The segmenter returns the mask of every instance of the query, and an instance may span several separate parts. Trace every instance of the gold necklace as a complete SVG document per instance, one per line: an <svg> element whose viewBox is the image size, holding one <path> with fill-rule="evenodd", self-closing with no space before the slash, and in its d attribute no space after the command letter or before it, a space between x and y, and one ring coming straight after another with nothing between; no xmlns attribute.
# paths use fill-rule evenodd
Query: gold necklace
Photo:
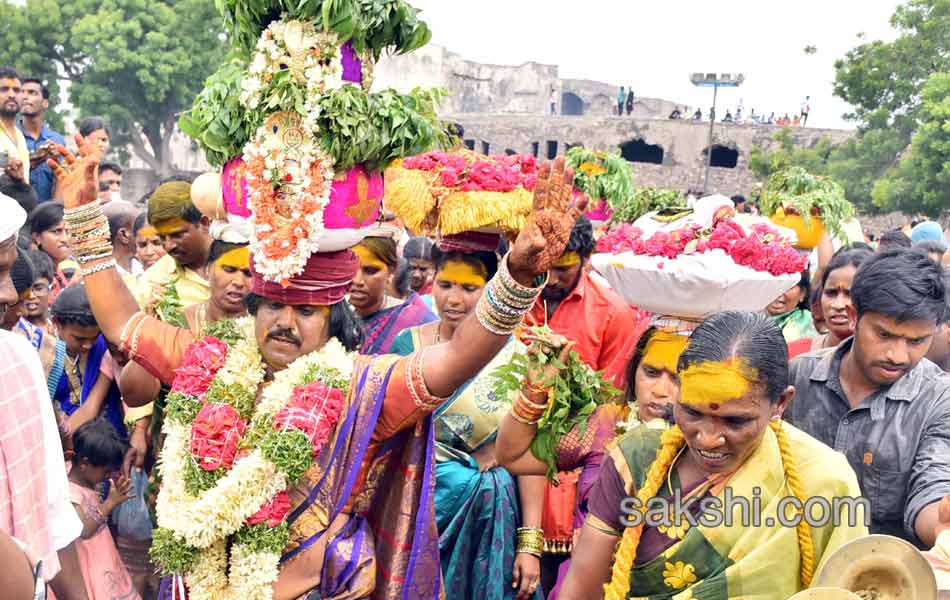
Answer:
<svg viewBox="0 0 950 600"><path fill-rule="evenodd" d="M69 394L69 402L75 406L80 406L81 397L82 383L81 375L79 368L80 355L74 360L68 357L64 362L64 371L67 376L67 381L70 389Z"/></svg>

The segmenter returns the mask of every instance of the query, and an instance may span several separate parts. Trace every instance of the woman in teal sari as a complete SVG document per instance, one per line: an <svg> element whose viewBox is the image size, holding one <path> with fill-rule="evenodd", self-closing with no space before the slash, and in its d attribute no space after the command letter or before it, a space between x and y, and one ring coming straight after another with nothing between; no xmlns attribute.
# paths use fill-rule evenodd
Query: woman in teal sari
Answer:
<svg viewBox="0 0 950 600"><path fill-rule="evenodd" d="M435 502L442 572L447 600L489 599L494 600L540 600L540 524L545 479L538 476L516 478L494 462L494 439L500 419L507 411L508 400L494 397L492 371L508 362L521 343L512 338L504 349L474 378L465 384L433 414L436 440L436 479ZM393 342L392 352L407 355L422 348L451 340L456 328L476 306L485 284L496 272L497 258L493 251L449 251L447 245L433 251L436 272L433 295L441 320L404 330ZM516 547L516 539L537 539L539 546L535 549L529 542Z"/></svg>

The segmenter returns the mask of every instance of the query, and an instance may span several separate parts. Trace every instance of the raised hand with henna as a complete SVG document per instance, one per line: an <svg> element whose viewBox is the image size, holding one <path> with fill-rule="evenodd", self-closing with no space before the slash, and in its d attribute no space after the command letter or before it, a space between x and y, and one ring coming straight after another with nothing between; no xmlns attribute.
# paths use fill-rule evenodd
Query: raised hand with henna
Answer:
<svg viewBox="0 0 950 600"><path fill-rule="evenodd" d="M78 133L75 138L80 156L75 156L64 147L58 144L54 146L53 153L64 158L62 164L50 158L45 162L52 170L55 176L58 193L63 199L64 208L75 208L98 201L98 168L101 161L101 149L97 144L87 143Z"/></svg>
<svg viewBox="0 0 950 600"><path fill-rule="evenodd" d="M573 172L566 168L563 157L558 157L553 164L545 163L540 166L533 198L533 210L512 246L509 259L509 268L512 275L522 284L529 285L535 276L546 273L554 262L561 256L568 242L575 222L585 209L586 199L573 204Z"/></svg>

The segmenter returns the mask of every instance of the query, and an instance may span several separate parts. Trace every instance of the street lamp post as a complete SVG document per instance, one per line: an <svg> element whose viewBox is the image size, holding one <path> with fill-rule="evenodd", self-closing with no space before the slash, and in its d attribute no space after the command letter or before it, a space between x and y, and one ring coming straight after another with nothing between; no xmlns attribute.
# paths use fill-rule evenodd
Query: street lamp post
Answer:
<svg viewBox="0 0 950 600"><path fill-rule="evenodd" d="M691 83L698 87L713 87L714 91L713 102L712 108L710 112L710 124L707 147L706 151L707 155L704 179L703 195L707 195L709 192L708 188L711 159L712 144L716 114L715 111L719 87L739 87L744 81L744 75L738 74L693 73L690 78Z"/></svg>

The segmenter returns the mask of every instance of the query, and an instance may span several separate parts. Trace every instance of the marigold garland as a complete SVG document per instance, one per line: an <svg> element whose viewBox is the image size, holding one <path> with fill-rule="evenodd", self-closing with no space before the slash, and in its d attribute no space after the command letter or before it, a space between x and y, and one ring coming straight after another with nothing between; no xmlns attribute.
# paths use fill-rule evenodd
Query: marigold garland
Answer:
<svg viewBox="0 0 950 600"><path fill-rule="evenodd" d="M159 465L164 481L157 502L158 529L150 553L165 574L185 577L191 599L269 600L278 574L279 558L289 536L286 518L291 506L285 490L306 471L332 435L344 408L354 361L337 339L330 339L322 349L297 359L262 389L257 405L246 406L246 395L233 393L237 387L255 391L264 381L264 366L255 340L253 320L245 318L235 322L240 338L228 344L209 336L190 346L169 396L169 411L164 425L165 443Z"/></svg>
<svg viewBox="0 0 950 600"><path fill-rule="evenodd" d="M269 280L282 283L302 272L311 254L319 250L318 235L324 228L323 219L324 209L329 202L334 174L333 161L318 148L312 132L302 120L288 113L278 113L268 120L244 149L245 172L252 227L250 247L254 257L255 270Z"/></svg>

